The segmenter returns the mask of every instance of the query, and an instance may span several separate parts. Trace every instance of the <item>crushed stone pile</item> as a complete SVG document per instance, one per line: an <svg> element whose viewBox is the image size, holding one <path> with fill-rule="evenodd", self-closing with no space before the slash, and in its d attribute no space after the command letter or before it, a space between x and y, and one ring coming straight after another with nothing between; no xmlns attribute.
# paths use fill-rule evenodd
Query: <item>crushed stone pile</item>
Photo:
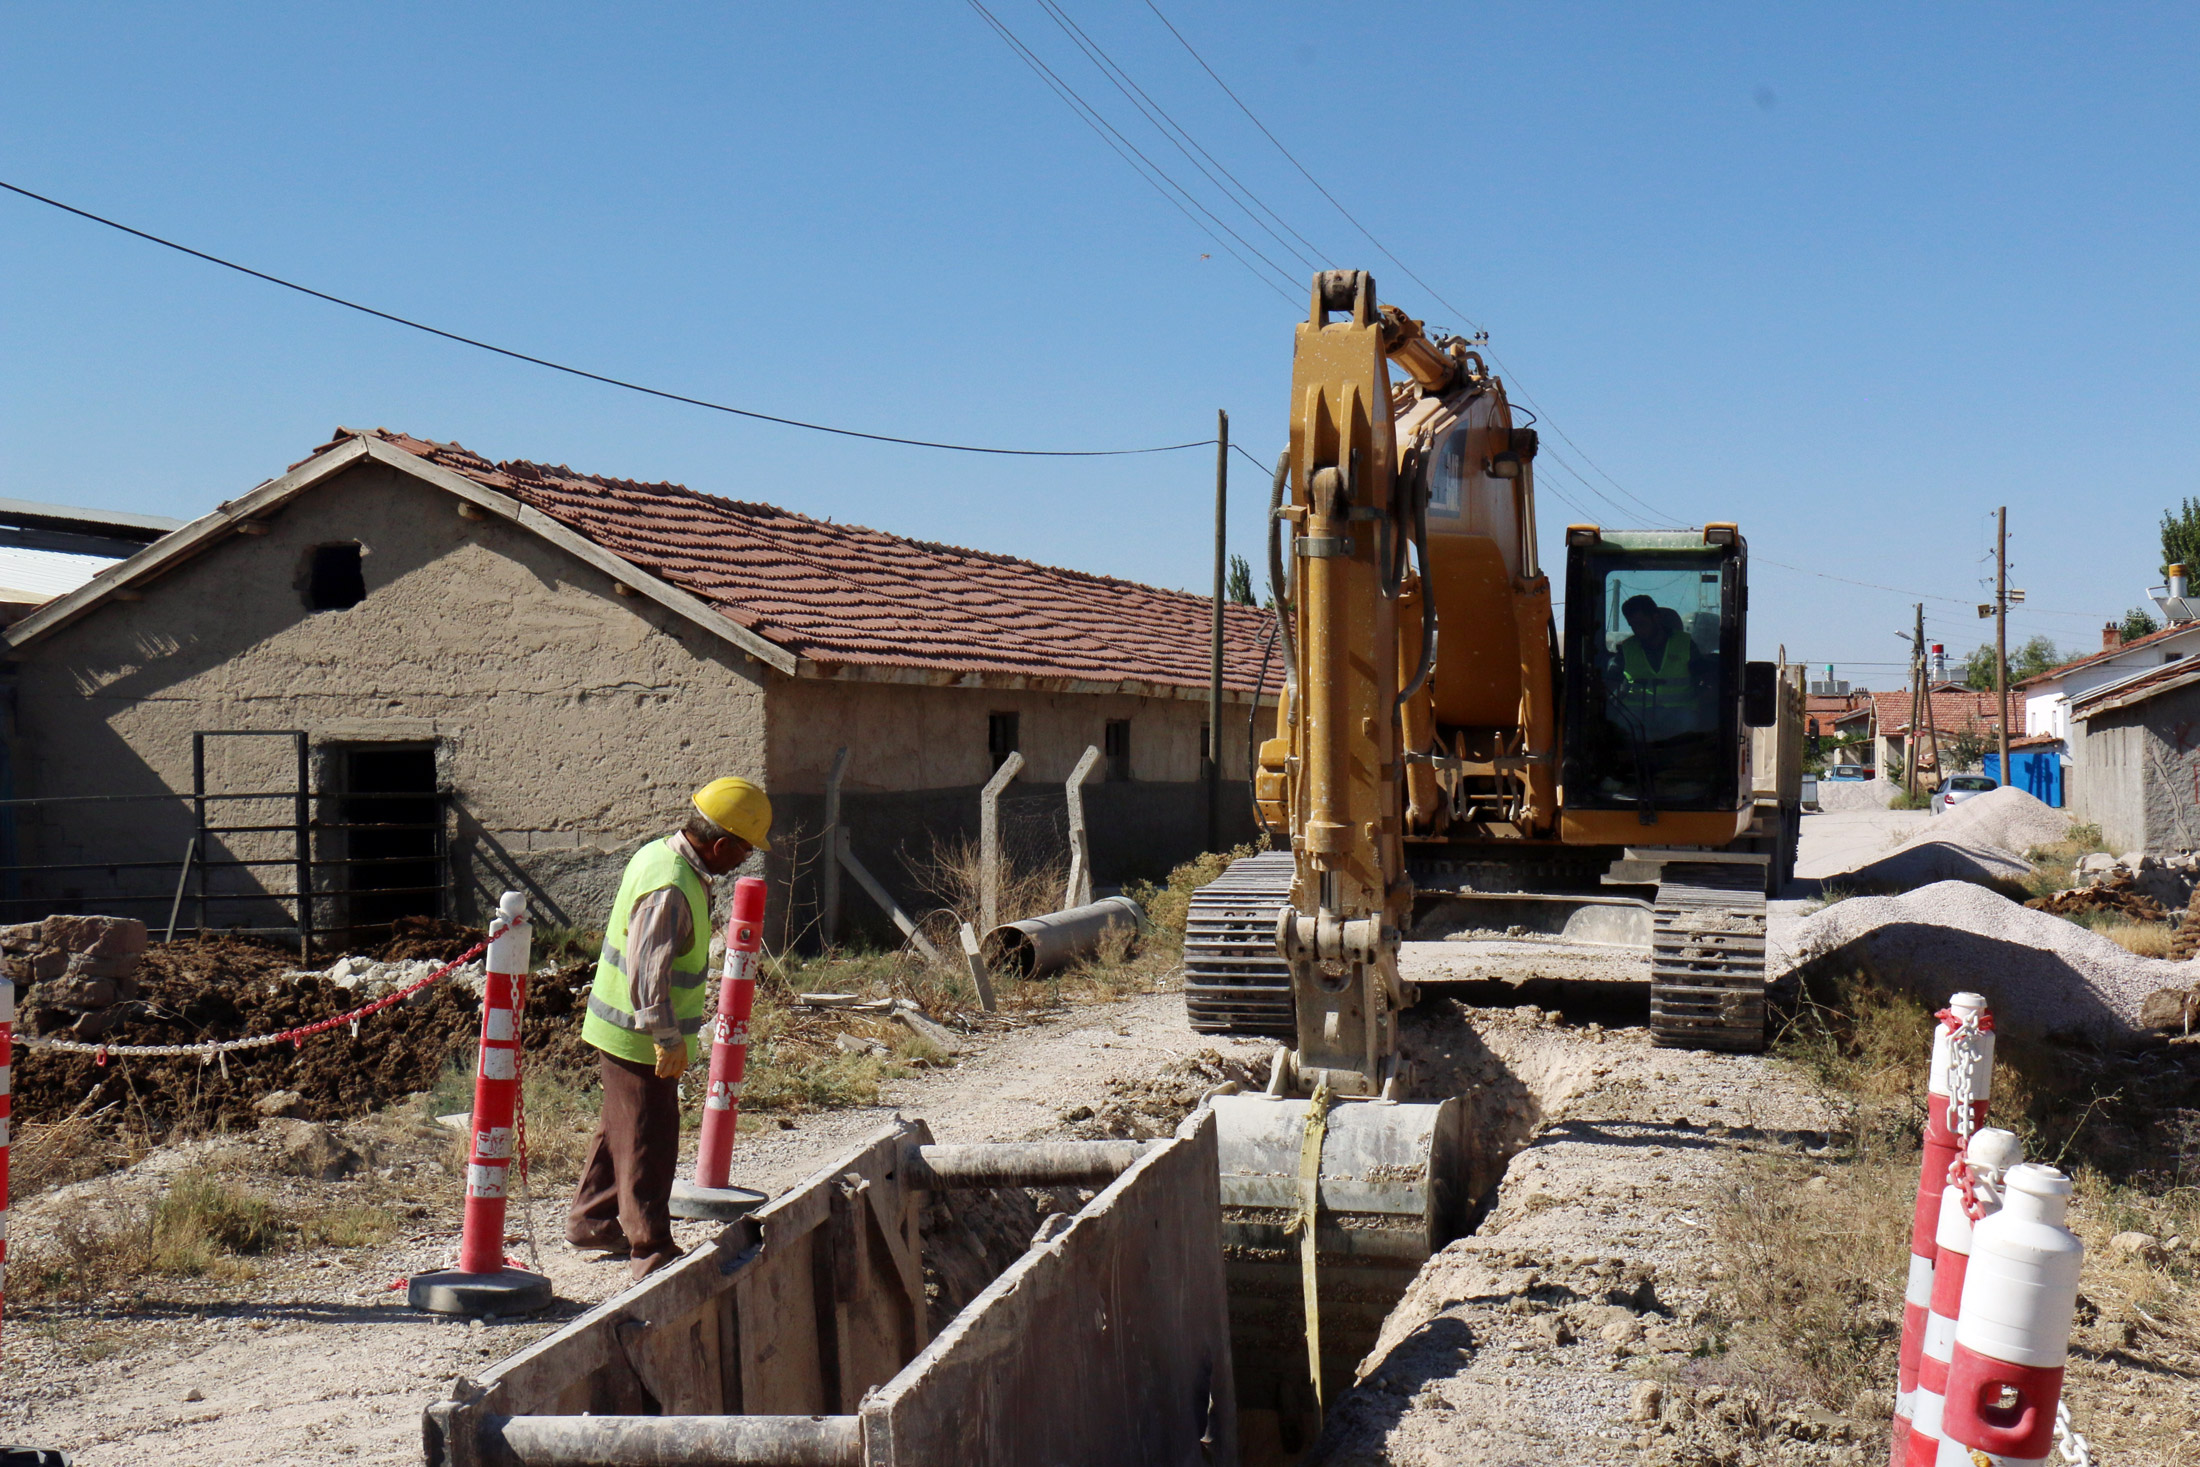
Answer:
<svg viewBox="0 0 2200 1467"><path fill-rule="evenodd" d="M14 1114L28 1122L59 1120L84 1104L93 1112L115 1104L130 1121L164 1130L175 1125L254 1127L260 1118L254 1104L274 1091L298 1092L291 1114L314 1121L347 1118L429 1088L453 1062L465 1063L479 1040L480 1011L478 995L447 980L360 1022L356 1037L345 1025L306 1040L232 1052L220 1059L110 1055L103 1066L92 1055L19 1047L14 1060ZM318 975L290 977L296 954L245 938L213 937L151 946L136 973L142 992L129 1017L101 1039L110 1044L180 1044L272 1034L350 1011L371 996ZM583 1049L577 1019L593 977L590 965L576 964L531 978L523 1040L527 1061L594 1070L593 1052Z"/></svg>
<svg viewBox="0 0 2200 1467"><path fill-rule="evenodd" d="M2200 888L2196 888L2172 937L2169 957L2174 961L2187 961L2200 954Z"/></svg>
<svg viewBox="0 0 2200 1467"><path fill-rule="evenodd" d="M1795 967L1818 964L1865 969L1882 981L1910 992L1937 1010L1953 992L1972 989L1987 996L2000 1028L2022 1038L2073 1035L2108 1043L2126 1042L2142 1032L2146 1000L2158 990L2184 988L2190 983L2186 965L2135 955L2107 938L1964 881L1943 881L1904 895L1852 898L1827 907L1798 924L1790 957Z"/></svg>
<svg viewBox="0 0 2200 1467"><path fill-rule="evenodd" d="M2169 912L2154 897L2139 889L2138 885L2130 876L2117 876L2094 885L2075 888L2025 901L2028 908L2065 917L2087 912L2113 913L2135 921L2152 922L2168 920Z"/></svg>
<svg viewBox="0 0 2200 1467"><path fill-rule="evenodd" d="M2004 787L1971 797L1951 806L1931 820L1928 830L1911 839L1910 845L1932 838L1988 846L2021 856L2035 848L2054 844L2069 837L2070 817L2022 790Z"/></svg>
<svg viewBox="0 0 2200 1467"><path fill-rule="evenodd" d="M1938 839L1921 839L1908 842L1890 854L1843 873L1823 878L1823 886L1855 893L1905 893L1942 881L1965 881L2021 899L2032 867L2014 854L1990 846Z"/></svg>
<svg viewBox="0 0 2200 1467"><path fill-rule="evenodd" d="M1868 781L1831 781L1820 779L1817 786L1820 811L1830 812L1887 809L1896 794L1900 793L1900 786L1888 780L1876 778Z"/></svg>

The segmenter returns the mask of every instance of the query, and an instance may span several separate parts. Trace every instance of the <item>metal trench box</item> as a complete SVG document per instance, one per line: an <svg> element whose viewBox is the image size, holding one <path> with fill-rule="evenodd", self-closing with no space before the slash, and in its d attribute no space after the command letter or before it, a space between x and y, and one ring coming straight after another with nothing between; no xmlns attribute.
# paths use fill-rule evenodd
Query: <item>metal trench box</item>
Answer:
<svg viewBox="0 0 2200 1467"><path fill-rule="evenodd" d="M1236 1411L1222 1258L1215 1117L1203 1107L1165 1141L934 1147L922 1121L898 1120L696 1250L505 1361L424 1413L425 1461L433 1467L805 1464L809 1467L997 1467L1236 1464ZM1067 1222L1030 1248L928 1340L921 1221L930 1192L976 1186L1083 1186L1103 1189Z"/></svg>

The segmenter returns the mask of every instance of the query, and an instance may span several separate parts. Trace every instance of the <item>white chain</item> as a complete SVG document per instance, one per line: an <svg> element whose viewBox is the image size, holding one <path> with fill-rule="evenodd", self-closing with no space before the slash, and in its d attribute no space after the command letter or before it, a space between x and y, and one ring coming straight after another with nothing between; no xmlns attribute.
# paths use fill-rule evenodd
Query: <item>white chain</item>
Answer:
<svg viewBox="0 0 2200 1467"><path fill-rule="evenodd" d="M1959 1156L1966 1151L1975 1122L1973 1109L1974 1073L1978 1056L1973 1042L1980 1031L1977 1014L1962 1019L1950 1038L1950 1072L1949 1076L1951 1124L1957 1138Z"/></svg>
<svg viewBox="0 0 2200 1467"><path fill-rule="evenodd" d="M2055 1428L2055 1439L2065 1461L2075 1467L2094 1467L2089 1444L2084 1436L2076 1431L2071 1422L2067 1398L2058 1400Z"/></svg>

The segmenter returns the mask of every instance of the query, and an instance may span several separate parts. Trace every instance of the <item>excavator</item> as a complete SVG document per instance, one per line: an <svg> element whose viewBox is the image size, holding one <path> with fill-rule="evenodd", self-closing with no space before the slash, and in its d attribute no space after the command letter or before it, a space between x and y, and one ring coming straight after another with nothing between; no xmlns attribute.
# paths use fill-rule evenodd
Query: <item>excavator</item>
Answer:
<svg viewBox="0 0 2200 1467"><path fill-rule="evenodd" d="M1568 525L1562 636L1538 545L1534 471L1538 442L1471 341L1432 338L1357 270L1315 276L1307 320L1296 328L1288 443L1272 482L1268 560L1284 674L1272 735L1259 744L1252 791L1260 824L1285 847L1240 860L1193 897L1186 938L1186 1000L1193 1029L1279 1037L1265 1093L1217 1097L1225 1235L1245 1460L1290 1461L1307 1444L1423 1261L1467 1228L1483 1178L1462 1097L1419 1099L1399 1045L1400 1016L1420 995L1400 971L1401 942L1431 923L1649 951L1650 1028L1656 1044L1745 1051L1764 1047L1766 891L1790 873L1800 813L1800 670L1745 660L1748 548L1735 523L1656 531Z"/></svg>

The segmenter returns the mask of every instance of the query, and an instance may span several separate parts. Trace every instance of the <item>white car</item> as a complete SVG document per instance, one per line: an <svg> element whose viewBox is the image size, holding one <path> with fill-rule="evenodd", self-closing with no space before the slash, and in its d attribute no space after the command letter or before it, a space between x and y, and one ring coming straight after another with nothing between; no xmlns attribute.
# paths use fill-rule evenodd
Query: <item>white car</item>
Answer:
<svg viewBox="0 0 2200 1467"><path fill-rule="evenodd" d="M1954 775L1944 780L1940 788L1932 797L1931 810L1934 815L1942 814L1951 805L1999 787L1995 779L1981 775Z"/></svg>

